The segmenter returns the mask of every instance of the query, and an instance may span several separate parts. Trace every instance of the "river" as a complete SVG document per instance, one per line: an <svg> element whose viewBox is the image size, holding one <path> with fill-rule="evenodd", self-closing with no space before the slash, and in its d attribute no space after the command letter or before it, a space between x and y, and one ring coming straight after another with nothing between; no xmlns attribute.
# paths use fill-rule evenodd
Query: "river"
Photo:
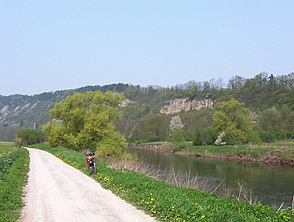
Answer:
<svg viewBox="0 0 294 222"><path fill-rule="evenodd" d="M251 199L256 202L259 201L264 204L267 204L277 208L283 203L283 208L287 207L291 207L294 193L294 169L288 166L272 165L266 165L258 163L231 161L205 158L201 158L182 156L166 153L142 149L130 149L130 151L137 153L139 159L144 161L145 163L163 171L174 169L177 175L183 174L184 175L197 176L202 179L205 179L215 184L222 183L231 189L237 191L239 190L238 181L246 185L248 191L250 190L253 195Z"/></svg>

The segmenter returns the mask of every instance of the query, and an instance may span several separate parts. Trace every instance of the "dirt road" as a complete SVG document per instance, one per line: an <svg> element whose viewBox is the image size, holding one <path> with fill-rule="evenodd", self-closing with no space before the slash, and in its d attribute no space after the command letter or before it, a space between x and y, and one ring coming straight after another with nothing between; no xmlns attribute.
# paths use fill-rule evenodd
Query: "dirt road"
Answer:
<svg viewBox="0 0 294 222"><path fill-rule="evenodd" d="M51 222L72 222L76 221L99 222L126 221L130 222L135 221L155 221L151 217L138 210L134 207L114 195L111 191L103 189L100 184L47 152L35 149L28 149L30 153L30 168L28 184L25 190L25 206L22 212L21 222L34 222L38 221Z"/></svg>

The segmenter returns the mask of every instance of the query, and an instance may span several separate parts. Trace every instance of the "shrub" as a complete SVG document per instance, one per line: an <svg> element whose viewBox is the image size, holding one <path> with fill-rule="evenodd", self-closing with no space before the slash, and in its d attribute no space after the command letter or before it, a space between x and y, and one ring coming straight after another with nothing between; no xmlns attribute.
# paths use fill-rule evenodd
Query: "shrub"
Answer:
<svg viewBox="0 0 294 222"><path fill-rule="evenodd" d="M193 146L198 146L202 145L201 139L200 138L200 134L198 133L194 136L193 141Z"/></svg>
<svg viewBox="0 0 294 222"><path fill-rule="evenodd" d="M18 145L28 145L38 143L42 143L45 141L45 137L42 131L38 130L30 129L24 129L26 130L21 130L16 132L16 141Z"/></svg>
<svg viewBox="0 0 294 222"><path fill-rule="evenodd" d="M217 133L215 129L211 127L204 129L200 134L200 140L202 141L202 145L210 145L214 144L215 141L217 137Z"/></svg>

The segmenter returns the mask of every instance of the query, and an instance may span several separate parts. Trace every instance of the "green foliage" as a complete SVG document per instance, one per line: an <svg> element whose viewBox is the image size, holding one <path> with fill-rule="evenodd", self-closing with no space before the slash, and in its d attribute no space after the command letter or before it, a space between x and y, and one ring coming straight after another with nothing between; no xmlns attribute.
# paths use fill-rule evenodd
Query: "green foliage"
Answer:
<svg viewBox="0 0 294 222"><path fill-rule="evenodd" d="M197 146L202 145L202 142L200 138L200 134L198 133L194 135L193 140L192 142L193 146Z"/></svg>
<svg viewBox="0 0 294 222"><path fill-rule="evenodd" d="M134 102L130 105L122 109L123 114L123 118L118 121L114 121L118 128L127 138L131 138L134 130L140 128L139 124L144 123L143 119L157 114L166 101L177 98L184 98L200 100L209 98L215 101L228 101L229 98L234 98L243 103L257 116L258 122L263 121L258 117L265 116L264 110L275 108L282 120L275 125L271 125L279 132L277 138L294 138L294 76L293 72L287 75L276 76L265 73L260 73L254 77L246 79L239 76L232 77L228 84L228 88L224 88L225 85L221 79L202 82L198 82L192 81L185 84L165 88L157 86L149 87L145 87L122 84L114 84L103 86L88 86L77 89L52 92L31 96L20 95L4 96L0 96L0 110L4 109L7 113L1 117L0 130L0 138L11 141L15 141L15 132L22 129L33 128L34 122L38 128L50 120L49 111L57 102L64 101L66 97L72 95L76 92L91 92L99 90L103 92L110 90L124 93L126 97ZM186 140L193 140L194 135L209 127L212 127L212 116L213 110L206 109L197 113L193 111L179 114L182 120L185 125L184 130ZM145 141L156 140L156 130L151 134L147 134L139 139ZM84 113L83 109L77 109L67 115L79 116ZM65 140L69 143L70 138L76 138L75 132L81 130L77 127L70 136L66 136ZM69 123L69 126L80 125L81 119L77 118ZM257 125L256 132L263 130L267 131L276 135L276 133ZM238 139L252 142L251 139L244 139L243 133L237 133ZM73 144L71 146L77 147L76 141L71 140ZM159 136L159 140L164 140L163 136ZM250 136L250 138L256 138L259 136Z"/></svg>
<svg viewBox="0 0 294 222"><path fill-rule="evenodd" d="M64 143L63 138L65 131L62 125L53 122L49 122L43 126L43 129L49 142L52 146L57 146L58 144L62 144Z"/></svg>
<svg viewBox="0 0 294 222"><path fill-rule="evenodd" d="M271 109L267 109L263 110L259 116L259 123L261 128L267 131L271 131L276 130L281 128L281 115L277 110L276 108L269 108Z"/></svg>
<svg viewBox="0 0 294 222"><path fill-rule="evenodd" d="M175 129L171 130L170 135L170 141L175 144L177 144L181 143L185 141L184 132L183 130L179 128L180 129Z"/></svg>
<svg viewBox="0 0 294 222"><path fill-rule="evenodd" d="M161 221L217 221L221 220L226 221L293 221L292 211L289 209L277 211L268 206L265 206L259 203L255 205L251 205L245 202L227 198L223 198L196 190L178 187L166 183L162 181L152 179L141 174L126 170L123 171L110 168L98 161L97 166L98 174L91 176L101 183L103 187L109 189L114 193L157 219ZM56 148L46 148L43 146L44 149L52 153L71 165L87 173L87 169L84 163L84 159L83 154L66 149Z"/></svg>
<svg viewBox="0 0 294 222"><path fill-rule="evenodd" d="M141 119L133 128L131 132L130 139L132 141L142 141L146 142L163 141L167 141L169 136L169 128L168 130L170 117L167 116L162 114L154 114L156 115L151 115Z"/></svg>
<svg viewBox="0 0 294 222"><path fill-rule="evenodd" d="M123 136L117 132L113 131L110 131L111 134L110 134L106 137L103 138L99 144L99 146L97 150L98 151L98 155L105 156L115 156L113 157L121 156L125 153L125 149L124 149L127 145L127 144Z"/></svg>
<svg viewBox="0 0 294 222"><path fill-rule="evenodd" d="M186 134L191 135L192 135L192 139L195 132L199 133L205 129L212 126L212 117L214 110L212 109L201 109L199 110L195 110L188 112L182 112L179 114L184 124L184 128L183 128Z"/></svg>
<svg viewBox="0 0 294 222"><path fill-rule="evenodd" d="M30 129L26 129L24 130L20 130L16 132L16 140L17 144L22 146L23 145L28 145L37 143L41 143L45 141L45 137L42 131L38 130Z"/></svg>
<svg viewBox="0 0 294 222"><path fill-rule="evenodd" d="M114 122L118 116L117 107L124 97L120 94L109 92L103 93L99 91L95 92L76 93L66 98L65 102L57 103L50 113L53 119L52 121L47 123L43 128L51 145L68 147L74 149L79 149L83 148L92 150L96 149L99 154L109 156L116 155L120 155L125 151L126 143L124 139L116 130Z"/></svg>
<svg viewBox="0 0 294 222"><path fill-rule="evenodd" d="M198 92L197 85L196 84L192 84L192 85L188 90L188 97L191 101L192 100L197 98L197 90Z"/></svg>
<svg viewBox="0 0 294 222"><path fill-rule="evenodd" d="M13 161L10 165L9 169L5 173L1 179L0 177L0 221L17 221L20 216L20 211L23 205L22 197L23 189L26 181L27 175L29 168L29 158L28 151L24 149L20 149L19 157Z"/></svg>
<svg viewBox="0 0 294 222"><path fill-rule="evenodd" d="M280 140L287 139L287 135L288 123L284 121L283 120L281 113L274 107L272 108L263 110L259 116L259 130L261 139L265 142L272 142L276 140ZM293 119L292 121L288 119L289 121L293 123ZM286 107L284 107L285 111Z"/></svg>
<svg viewBox="0 0 294 222"><path fill-rule="evenodd" d="M6 171L10 168L12 163L19 157L19 152L17 148L11 143L0 142L0 179L2 178Z"/></svg>
<svg viewBox="0 0 294 222"><path fill-rule="evenodd" d="M230 99L229 101L225 101L217 103L215 107L215 112L213 116L214 125L215 129L221 132L225 132L226 134L225 142L232 144L237 144L244 143L248 142L250 138L253 133L253 126L251 117L249 109L242 103L235 99Z"/></svg>
<svg viewBox="0 0 294 222"><path fill-rule="evenodd" d="M210 145L214 144L215 141L217 137L217 131L212 127L208 127L204 129L202 129L204 130L200 132L199 136L202 144L200 145Z"/></svg>
<svg viewBox="0 0 294 222"><path fill-rule="evenodd" d="M170 124L169 123L170 135L170 141L172 142L173 148L173 152L179 149L181 149L180 144L184 142L185 142L185 138L183 129L184 125L179 115L178 115L171 117Z"/></svg>
<svg viewBox="0 0 294 222"><path fill-rule="evenodd" d="M259 133L261 140L268 143L276 141L275 140L275 135L271 132L263 130L259 130Z"/></svg>

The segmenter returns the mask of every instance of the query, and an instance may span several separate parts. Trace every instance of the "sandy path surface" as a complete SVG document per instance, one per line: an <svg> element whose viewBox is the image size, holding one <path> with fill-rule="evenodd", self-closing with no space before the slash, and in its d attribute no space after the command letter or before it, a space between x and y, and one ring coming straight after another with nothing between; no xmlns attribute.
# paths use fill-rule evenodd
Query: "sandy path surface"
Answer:
<svg viewBox="0 0 294 222"><path fill-rule="evenodd" d="M37 221L56 222L70 222L79 221L77 222L88 221L98 222L126 221L130 222L135 221L153 221L155 220L114 195L111 191L103 189L100 184L47 152L29 148L30 156L30 169L29 173L28 184L25 190L25 206L22 212L21 222L33 222Z"/></svg>

